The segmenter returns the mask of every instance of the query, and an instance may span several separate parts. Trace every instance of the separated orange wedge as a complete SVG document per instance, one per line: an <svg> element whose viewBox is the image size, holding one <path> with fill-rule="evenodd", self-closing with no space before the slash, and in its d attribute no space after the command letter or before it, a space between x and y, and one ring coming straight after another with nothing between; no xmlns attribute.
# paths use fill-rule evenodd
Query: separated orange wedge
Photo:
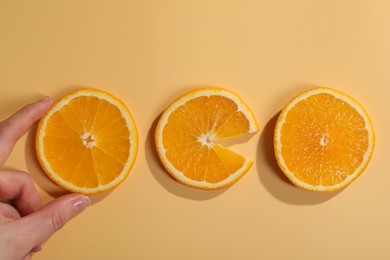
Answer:
<svg viewBox="0 0 390 260"><path fill-rule="evenodd" d="M36 143L37 156L42 167L50 179L65 189L74 192L86 194L94 194L112 189L120 184L128 175L136 159L138 147L138 134L134 120L124 103L109 93L95 89L80 89L70 93L55 103L49 112L41 119L37 130Z"/></svg>
<svg viewBox="0 0 390 260"><path fill-rule="evenodd" d="M233 184L251 168L253 162L216 143L219 139L230 138L246 134L257 132L259 128L257 122L248 106L234 93L225 89L217 88L201 88L189 92L183 95L170 104L162 114L156 127L155 138L156 148L160 159L166 170L178 181L188 186L203 189L217 189Z"/></svg>
<svg viewBox="0 0 390 260"><path fill-rule="evenodd" d="M369 163L373 152L375 141L373 126L365 109L355 100L346 94L329 88L315 88L302 93L291 100L282 111L276 123L274 138L274 148L277 161L281 169L293 184L301 188L313 191L335 191L346 187L360 175Z"/></svg>

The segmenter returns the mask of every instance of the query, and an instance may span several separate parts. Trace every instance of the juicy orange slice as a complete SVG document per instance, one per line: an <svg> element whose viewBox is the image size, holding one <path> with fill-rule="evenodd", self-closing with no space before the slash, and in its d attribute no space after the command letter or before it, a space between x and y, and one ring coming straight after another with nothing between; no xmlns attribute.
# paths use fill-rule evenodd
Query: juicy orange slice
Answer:
<svg viewBox="0 0 390 260"><path fill-rule="evenodd" d="M159 119L155 134L155 139L158 155L166 170L178 181L188 186L203 189L218 189L234 183L249 170L253 162L215 143L220 139L233 137L258 131L258 125L249 107L235 94L227 90L218 88L201 88L184 94L167 107Z"/></svg>
<svg viewBox="0 0 390 260"><path fill-rule="evenodd" d="M356 101L344 93L328 88L315 88L300 94L290 101L282 111L276 123L274 138L275 155L280 168L293 184L301 188L313 191L335 191L347 186L361 174L368 164L372 155L375 141L373 128L370 118L362 106Z"/></svg>
<svg viewBox="0 0 390 260"><path fill-rule="evenodd" d="M135 161L138 148L138 136L134 120L124 103L107 92L94 89L81 89L70 93L55 103L49 112L41 119L37 130L36 143L37 156L42 167L50 179L65 189L74 192L89 194L97 193L112 189L121 183L128 175Z"/></svg>

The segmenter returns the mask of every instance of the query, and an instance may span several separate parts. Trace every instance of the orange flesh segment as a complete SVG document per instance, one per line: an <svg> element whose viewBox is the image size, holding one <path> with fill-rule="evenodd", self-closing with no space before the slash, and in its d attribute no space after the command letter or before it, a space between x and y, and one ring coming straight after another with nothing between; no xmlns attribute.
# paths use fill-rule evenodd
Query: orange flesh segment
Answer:
<svg viewBox="0 0 390 260"><path fill-rule="evenodd" d="M320 185L327 186L331 186L342 182L359 167L368 148L368 132L366 128L364 119L355 109L345 102L329 94L323 93L317 95L311 96L297 103L294 108L289 111L286 117L286 121L281 130L282 155L286 164L288 169L300 180L314 186ZM328 105L318 105L324 103Z"/></svg>

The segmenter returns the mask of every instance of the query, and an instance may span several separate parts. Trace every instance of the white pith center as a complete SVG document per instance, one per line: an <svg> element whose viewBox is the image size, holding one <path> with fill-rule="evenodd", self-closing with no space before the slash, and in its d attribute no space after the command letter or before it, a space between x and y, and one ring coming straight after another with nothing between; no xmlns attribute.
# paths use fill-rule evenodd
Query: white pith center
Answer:
<svg viewBox="0 0 390 260"><path fill-rule="evenodd" d="M203 145L205 145L209 147L213 147L212 146L214 142L214 136L208 133L204 134L202 134L202 135L198 137L198 141Z"/></svg>
<svg viewBox="0 0 390 260"><path fill-rule="evenodd" d="M325 146L327 145L329 141L328 138L329 140L329 136L326 132L325 134L322 134L322 136L320 140L320 144L321 146Z"/></svg>
<svg viewBox="0 0 390 260"><path fill-rule="evenodd" d="M81 136L82 142L87 148L92 148L95 144L94 136L91 134L87 132L85 133Z"/></svg>

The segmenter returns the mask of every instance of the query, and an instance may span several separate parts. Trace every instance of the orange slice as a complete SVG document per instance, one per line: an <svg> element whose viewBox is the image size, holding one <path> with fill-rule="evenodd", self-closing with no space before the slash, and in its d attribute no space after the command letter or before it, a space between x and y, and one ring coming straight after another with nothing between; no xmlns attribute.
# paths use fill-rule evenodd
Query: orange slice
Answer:
<svg viewBox="0 0 390 260"><path fill-rule="evenodd" d="M290 101L282 111L277 121L274 136L274 144L276 159L281 169L293 184L301 188L313 191L334 191L345 187L358 177L368 165L373 152L375 140L373 127L370 118L362 106L352 98L345 94L329 88L315 88L302 93Z"/></svg>
<svg viewBox="0 0 390 260"><path fill-rule="evenodd" d="M167 107L159 119L155 134L155 142L159 158L166 169L176 180L188 186L203 189L218 189L229 185L235 182L249 170L253 162L215 143L220 139L233 137L258 131L258 125L249 107L235 94L227 90L219 88L201 88L184 94Z"/></svg>
<svg viewBox="0 0 390 260"><path fill-rule="evenodd" d="M117 98L106 92L94 89L80 89L70 93L55 103L49 112L41 119L37 130L36 143L37 156L42 167L50 179L65 189L74 192L86 194L94 194L109 190L120 184L128 175L135 161L138 148L138 136L134 120L124 103Z"/></svg>

